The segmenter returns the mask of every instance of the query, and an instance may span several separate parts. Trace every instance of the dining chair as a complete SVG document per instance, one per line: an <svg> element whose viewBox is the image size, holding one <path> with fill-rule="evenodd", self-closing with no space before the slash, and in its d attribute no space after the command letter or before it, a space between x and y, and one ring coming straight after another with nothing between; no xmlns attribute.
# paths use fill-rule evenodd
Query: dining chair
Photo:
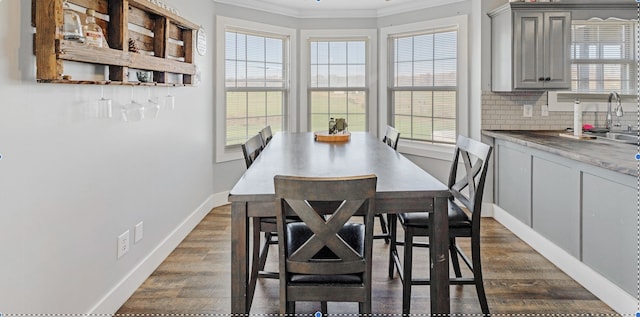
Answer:
<svg viewBox="0 0 640 317"><path fill-rule="evenodd" d="M271 140L273 136L273 134L270 125L269 125L265 127L259 132L259 133L262 139L263 145L264 146L266 146Z"/></svg>
<svg viewBox="0 0 640 317"><path fill-rule="evenodd" d="M327 302L358 302L360 315L371 314L371 280L373 232L377 176L373 175L333 178L323 178L288 176L276 175L274 179L279 252L280 294L280 315L294 316L295 312L295 301L320 301L322 313L327 316ZM340 202L333 211L324 210L320 212L311 206L311 201L320 202ZM355 214L365 216L364 223L350 221ZM286 221L288 216L297 216L303 221L291 223Z"/></svg>
<svg viewBox="0 0 640 317"><path fill-rule="evenodd" d="M395 150L397 150L398 142L400 135L399 131L394 128L390 126L388 126L387 125L385 134L382 140L382 141Z"/></svg>
<svg viewBox="0 0 640 317"><path fill-rule="evenodd" d="M242 150L244 155L245 161L247 168L251 166L253 162L263 150L264 146L260 135L258 134L248 139L245 143L242 144Z"/></svg>
<svg viewBox="0 0 640 317"><path fill-rule="evenodd" d="M400 134L399 131L388 125L386 129L385 135L382 140L386 144L390 147L397 151L397 147ZM388 228L388 215L380 213L377 216L379 220L382 233L374 235L374 239L384 239L386 244L390 243L390 234Z"/></svg>
<svg viewBox="0 0 640 317"><path fill-rule="evenodd" d="M490 315L483 283L480 250L480 233L482 198L487 171L492 147L477 141L458 135L454 156L449 175L448 186L452 196L449 200L448 207L449 237L449 249L451 262L456 276L450 278L450 284L457 285L471 284L475 286L483 315ZM428 223L429 213L425 212L416 213L401 213L397 215L389 215L389 221L391 236L389 263L389 277L392 278L396 268L403 284L403 314L410 314L411 285L430 285L430 279L418 279L412 277L412 269L413 247L429 247L424 243L414 243L414 237L421 236L429 236L429 228ZM471 262L456 243L456 238L471 238ZM458 256L464 261L472 273L474 277L462 277ZM398 218L404 231L404 242L397 241L396 235ZM404 256L402 265L397 250L397 245L404 245ZM459 173L458 165L460 156L464 167L464 173Z"/></svg>
<svg viewBox="0 0 640 317"><path fill-rule="evenodd" d="M268 272L264 271L270 245L278 244L274 233L276 230L276 221L275 217L252 217L253 232L252 235L253 239L252 250L252 263L249 282L250 296L251 298L254 292L258 277L277 279L279 276L277 272ZM242 146L246 167L249 168L261 153L264 148L262 138L258 133L256 135L248 139ZM265 243L261 246L261 233L264 233Z"/></svg>

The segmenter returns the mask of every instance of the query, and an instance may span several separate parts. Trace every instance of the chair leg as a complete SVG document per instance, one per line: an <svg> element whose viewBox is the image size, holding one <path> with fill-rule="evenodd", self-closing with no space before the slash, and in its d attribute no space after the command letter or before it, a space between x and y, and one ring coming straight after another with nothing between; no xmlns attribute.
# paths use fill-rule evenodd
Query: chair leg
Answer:
<svg viewBox="0 0 640 317"><path fill-rule="evenodd" d="M403 275L403 288L402 311L403 315L407 315L410 314L411 293L412 279L412 260L413 240L413 236L410 232L410 230L405 230L404 245L404 252Z"/></svg>
<svg viewBox="0 0 640 317"><path fill-rule="evenodd" d="M254 293L260 268L259 269L260 263L260 232L261 228L260 223L260 218L254 217L253 220L253 229L252 236L253 234L252 256L251 271L249 281L249 291L248 296L250 297L249 302L252 302L252 300Z"/></svg>
<svg viewBox="0 0 640 317"><path fill-rule="evenodd" d="M459 278L462 277L459 261L457 251L455 238L450 238L449 240L449 244L450 258L453 268L454 268L455 276Z"/></svg>
<svg viewBox="0 0 640 317"><path fill-rule="evenodd" d="M326 301L322 301L321 304L321 310L322 316L326 317L328 314L328 310L327 303Z"/></svg>
<svg viewBox="0 0 640 317"><path fill-rule="evenodd" d="M387 214L390 239L389 254L389 258L388 275L389 279L393 279L395 268L395 263L394 258L397 254L397 246L396 242L397 240L396 236L397 230L396 232L397 226L397 216L394 214Z"/></svg>
<svg viewBox="0 0 640 317"><path fill-rule="evenodd" d="M386 244L389 244L390 242L388 227L387 222L384 216L384 214L378 214L377 216L379 219L381 228L384 238Z"/></svg>
<svg viewBox="0 0 640 317"><path fill-rule="evenodd" d="M264 234L265 238L265 244L262 246L259 257L259 271L263 271L266 264L267 256L268 256L269 248L272 243L271 242L273 238L273 234L269 232L265 232Z"/></svg>
<svg viewBox="0 0 640 317"><path fill-rule="evenodd" d="M293 301L288 301L286 304L286 312L287 316L294 316L295 314L295 302Z"/></svg>
<svg viewBox="0 0 640 317"><path fill-rule="evenodd" d="M478 298L480 303L481 309L484 316L490 316L490 313L484 288L481 261L480 251L479 234L477 234L477 237L472 237L472 257L474 280L475 284Z"/></svg>

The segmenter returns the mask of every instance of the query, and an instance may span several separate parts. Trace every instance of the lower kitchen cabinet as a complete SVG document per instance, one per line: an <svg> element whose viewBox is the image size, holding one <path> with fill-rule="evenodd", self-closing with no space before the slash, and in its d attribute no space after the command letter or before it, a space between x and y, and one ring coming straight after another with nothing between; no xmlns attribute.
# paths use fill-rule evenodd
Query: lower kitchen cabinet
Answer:
<svg viewBox="0 0 640 317"><path fill-rule="evenodd" d="M496 144L497 189L497 204L516 218L531 227L531 154L526 152L526 148L516 145L512 145L506 142L498 141Z"/></svg>
<svg viewBox="0 0 640 317"><path fill-rule="evenodd" d="M612 173L599 173L595 175L584 172L583 177L583 193L582 198L583 232L582 236L583 262L610 280L630 294L637 294L637 276L638 264L637 260L638 244L638 195L636 179L630 176L625 176Z"/></svg>
<svg viewBox="0 0 640 317"><path fill-rule="evenodd" d="M638 201L637 178L619 173L504 140L495 139L496 154L495 201L498 206L568 253L588 266L628 293L637 294L638 214Z"/></svg>
<svg viewBox="0 0 640 317"><path fill-rule="evenodd" d="M569 160L553 157L546 159L534 155L533 159L532 178L532 228L576 258L580 258L580 171L571 165Z"/></svg>

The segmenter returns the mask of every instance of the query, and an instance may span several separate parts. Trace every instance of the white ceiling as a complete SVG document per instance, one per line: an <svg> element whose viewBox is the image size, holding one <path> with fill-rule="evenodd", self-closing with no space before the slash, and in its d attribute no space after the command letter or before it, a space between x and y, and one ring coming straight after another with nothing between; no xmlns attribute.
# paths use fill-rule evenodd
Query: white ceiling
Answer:
<svg viewBox="0 0 640 317"><path fill-rule="evenodd" d="M302 18L329 17L377 17L400 13L462 1L464 0L318 0L213 0L216 2L251 8Z"/></svg>

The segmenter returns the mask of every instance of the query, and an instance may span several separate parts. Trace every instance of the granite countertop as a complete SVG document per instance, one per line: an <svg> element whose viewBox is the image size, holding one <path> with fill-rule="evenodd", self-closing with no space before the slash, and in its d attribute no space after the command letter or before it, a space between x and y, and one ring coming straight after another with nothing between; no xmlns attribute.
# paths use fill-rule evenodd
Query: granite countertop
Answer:
<svg viewBox="0 0 640 317"><path fill-rule="evenodd" d="M520 130L483 130L482 134L486 136L511 142L535 149L558 155L563 157L581 162L617 172L637 177L639 168L639 162L635 158L636 153L638 153L638 146L633 144L627 144L614 141L599 139L577 140L559 136L563 131L542 131Z"/></svg>

